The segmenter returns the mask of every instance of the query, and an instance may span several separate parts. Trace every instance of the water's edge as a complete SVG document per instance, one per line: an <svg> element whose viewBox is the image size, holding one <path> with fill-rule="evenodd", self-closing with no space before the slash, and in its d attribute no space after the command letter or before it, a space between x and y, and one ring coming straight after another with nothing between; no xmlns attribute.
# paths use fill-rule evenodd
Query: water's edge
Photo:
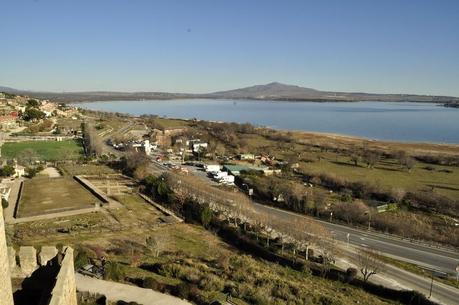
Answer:
<svg viewBox="0 0 459 305"><path fill-rule="evenodd" d="M200 99L174 99L172 100L144 100L85 102L71 104L86 109L125 113L133 115L151 114L170 118L191 119L245 123L285 130L312 132L363 138L384 141L421 142L444 144L459 144L459 109L448 108L436 103L398 102L333 102L291 101Z"/></svg>

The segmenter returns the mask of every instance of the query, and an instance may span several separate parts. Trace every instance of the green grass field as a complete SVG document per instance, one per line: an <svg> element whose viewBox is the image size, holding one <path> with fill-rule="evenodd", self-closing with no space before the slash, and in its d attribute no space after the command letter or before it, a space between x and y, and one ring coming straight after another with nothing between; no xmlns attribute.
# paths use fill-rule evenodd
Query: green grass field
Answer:
<svg viewBox="0 0 459 305"><path fill-rule="evenodd" d="M6 143L1 147L2 157L9 159L15 158L19 159L22 153L27 150L31 150L35 152L37 159L44 161L54 161L63 160L78 159L83 153L83 148L79 143L73 140L60 141L62 142L54 141L39 141L13 142Z"/></svg>
<svg viewBox="0 0 459 305"><path fill-rule="evenodd" d="M116 174L116 171L105 165L95 164L71 164L65 163L67 164L60 164L59 167L65 175L73 176L78 175L101 175Z"/></svg>
<svg viewBox="0 0 459 305"><path fill-rule="evenodd" d="M393 160L382 160L372 169L366 168L362 162L357 166L350 162L349 157L332 154L322 154L323 160L307 163L302 163L302 168L309 172L333 174L344 179L351 181L365 181L390 188L401 188L408 191L414 191L424 189L429 189L433 187L436 192L454 199L459 198L459 168L436 165L430 165L435 169L431 170L426 169L427 164L417 162L415 168L409 172L401 167ZM313 154L305 155L317 161L317 157ZM451 171L453 172L445 172L445 170Z"/></svg>
<svg viewBox="0 0 459 305"><path fill-rule="evenodd" d="M433 188L437 193L447 196L452 199L459 199L459 168L453 166L431 165L420 162L416 162L415 168L409 171L401 167L395 159L385 159L381 160L371 169L367 168L365 164L360 161L357 167L352 163L349 156L329 151L327 152L309 148L297 143L291 143L279 146L273 141L257 135L247 135L243 138L247 141L248 146L247 151L258 153L269 151L281 159L288 155L301 153L301 159L312 161L300 163L302 169L307 172L318 173L332 174L348 181L358 181L367 182L389 188L399 188L408 191L414 191Z"/></svg>
<svg viewBox="0 0 459 305"><path fill-rule="evenodd" d="M73 178L47 178L38 177L24 182L23 188L18 210L18 217L26 217L66 211L93 207L99 200L79 184Z"/></svg>

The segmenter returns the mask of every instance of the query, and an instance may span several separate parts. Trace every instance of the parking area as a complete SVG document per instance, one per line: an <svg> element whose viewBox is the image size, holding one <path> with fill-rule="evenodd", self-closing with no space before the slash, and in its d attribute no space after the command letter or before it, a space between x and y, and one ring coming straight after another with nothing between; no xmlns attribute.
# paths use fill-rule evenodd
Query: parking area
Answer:
<svg viewBox="0 0 459 305"><path fill-rule="evenodd" d="M219 185L219 183L208 176L207 172L202 168L190 165L183 165L181 166L185 168L188 170L189 174L191 174L205 182L211 185Z"/></svg>

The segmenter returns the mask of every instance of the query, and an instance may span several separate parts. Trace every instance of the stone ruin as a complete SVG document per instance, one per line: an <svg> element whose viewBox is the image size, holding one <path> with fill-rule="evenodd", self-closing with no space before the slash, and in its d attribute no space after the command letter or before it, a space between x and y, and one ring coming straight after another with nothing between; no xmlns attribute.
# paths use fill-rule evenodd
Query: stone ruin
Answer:
<svg viewBox="0 0 459 305"><path fill-rule="evenodd" d="M0 297L1 305L20 305L24 304L51 305L77 305L77 300L74 268L73 261L73 249L69 247L64 248L60 253L56 247L43 246L38 252L34 247L28 246L20 247L17 252L11 247L7 247L5 232L5 226L2 208L0 208ZM15 284L13 288L12 279Z"/></svg>

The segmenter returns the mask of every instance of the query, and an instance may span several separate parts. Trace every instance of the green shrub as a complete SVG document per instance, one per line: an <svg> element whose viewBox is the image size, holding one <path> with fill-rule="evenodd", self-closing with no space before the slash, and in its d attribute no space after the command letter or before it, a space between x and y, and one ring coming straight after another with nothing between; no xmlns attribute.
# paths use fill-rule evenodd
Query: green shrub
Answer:
<svg viewBox="0 0 459 305"><path fill-rule="evenodd" d="M202 225L206 228L207 228L210 223L212 219L212 215L213 215L212 211L208 205L206 205L202 208L201 212L200 219Z"/></svg>
<svg viewBox="0 0 459 305"><path fill-rule="evenodd" d="M75 257L74 262L74 266L76 270L77 270L82 267L89 263L89 258L87 253L84 249L80 248L78 249L77 250L77 254Z"/></svg>
<svg viewBox="0 0 459 305"><path fill-rule="evenodd" d="M104 268L104 279L108 280L119 281L124 277L124 276L121 269L119 263L109 261L105 263Z"/></svg>
<svg viewBox="0 0 459 305"><path fill-rule="evenodd" d="M14 167L9 165L4 165L0 170L0 176L4 177L8 177L13 175L15 172L15 171Z"/></svg>
<svg viewBox="0 0 459 305"><path fill-rule="evenodd" d="M206 291L223 291L224 287L224 281L220 278L212 274L206 274L200 278L198 285L198 287Z"/></svg>
<svg viewBox="0 0 459 305"><path fill-rule="evenodd" d="M188 299L190 294L190 288L189 284L185 283L180 283L174 287L174 295L183 299Z"/></svg>
<svg viewBox="0 0 459 305"><path fill-rule="evenodd" d="M147 288L162 292L164 292L165 288L165 286L164 284L159 282L155 279L152 277L146 277L142 282L142 286L143 288Z"/></svg>
<svg viewBox="0 0 459 305"><path fill-rule="evenodd" d="M9 206L8 200L7 200L4 198L2 198L2 208L5 209Z"/></svg>

